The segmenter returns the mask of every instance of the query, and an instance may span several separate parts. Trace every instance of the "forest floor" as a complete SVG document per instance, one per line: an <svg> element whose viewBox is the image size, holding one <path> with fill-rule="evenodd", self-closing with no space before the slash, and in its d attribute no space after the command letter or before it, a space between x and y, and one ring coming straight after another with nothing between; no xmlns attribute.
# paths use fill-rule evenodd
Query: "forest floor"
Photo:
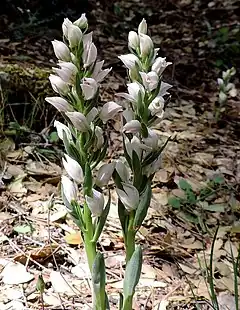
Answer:
<svg viewBox="0 0 240 310"><path fill-rule="evenodd" d="M171 103L167 106L164 118L160 125L155 129L163 143L171 136L163 156L163 165L153 180L153 198L147 219L138 234L138 242L143 245L144 255L143 273L137 291L134 309L210 309L208 275L213 238L218 226L212 259L214 267L214 283L221 309L234 309L234 283L233 262L238 257L240 229L240 146L239 142L240 128L240 94L229 100L222 117L218 123L214 117L214 107L218 97L217 79L223 70L234 65L239 70L240 33L238 20L239 6L236 1L203 1L181 0L163 1L149 0L146 4L136 0L124 0L103 5L97 2L89 14L89 23L99 50L99 58L106 59L106 66L114 68L102 86L101 95L102 102L115 99L115 94L126 89L126 71L116 56L127 53L127 35L130 30L135 30L143 17L147 19L151 35L156 47L162 48L158 54L174 64L166 70L165 81L173 85ZM59 183L61 175L61 150L53 140L53 117L46 104L36 100L37 92L30 96L25 87L25 93L12 89L8 91L6 83L1 80L0 90L2 105L0 109L1 130L0 141L0 233L1 256L0 309L88 309L91 302L89 286L89 275L80 235L72 220L67 214L59 194ZM27 24L22 26L28 34L19 39L13 30L6 30L0 40L1 68L10 64L26 69L27 75L35 66L49 70L55 61L50 41L61 36L56 29L36 28L29 29ZM99 246L105 255L108 280L107 288L110 293L112 309L117 309L118 292L121 288L124 256L123 242L116 210L117 195L113 193L110 215ZM115 122L110 136L112 145L109 160L117 157L122 151L119 135L119 124ZM31 114L33 103L37 113L34 118L42 121L36 126L29 126L22 112L25 108L28 99L30 103L26 113ZM46 286L42 299L36 288L38 277L42 274ZM25 85L24 76L20 76L21 85ZM234 82L238 88L239 80L235 77ZM0 77L6 78L0 71Z"/></svg>

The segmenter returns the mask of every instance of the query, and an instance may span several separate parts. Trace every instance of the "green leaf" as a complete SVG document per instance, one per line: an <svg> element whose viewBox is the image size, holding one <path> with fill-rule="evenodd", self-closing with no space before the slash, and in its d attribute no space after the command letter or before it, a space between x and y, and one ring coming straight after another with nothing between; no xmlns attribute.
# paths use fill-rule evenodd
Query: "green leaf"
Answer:
<svg viewBox="0 0 240 310"><path fill-rule="evenodd" d="M122 229L124 236L123 235L124 239L125 239L127 227L126 222L127 224L126 218L127 220L128 214L126 212L125 208L123 204L119 198L118 200L118 214L120 221Z"/></svg>
<svg viewBox="0 0 240 310"><path fill-rule="evenodd" d="M39 291L42 295L45 289L45 283L43 279L42 275L39 275L36 285L36 287L37 291Z"/></svg>
<svg viewBox="0 0 240 310"><path fill-rule="evenodd" d="M59 138L56 131L54 131L50 133L49 137L49 141L52 143L59 141Z"/></svg>
<svg viewBox="0 0 240 310"><path fill-rule="evenodd" d="M127 265L124 279L123 286L124 303L128 298L132 298L135 292L136 285L138 284L140 278L142 265L142 250L140 246L138 245L135 250L132 256Z"/></svg>
<svg viewBox="0 0 240 310"><path fill-rule="evenodd" d="M32 233L34 230L33 226L30 224L26 224L22 225L18 225L13 228L14 231L18 233L23 234Z"/></svg>
<svg viewBox="0 0 240 310"><path fill-rule="evenodd" d="M90 166L88 163L86 163L85 168L85 174L83 187L84 189L84 195L91 196L92 196L92 184L93 186L92 182L93 182L92 178L92 174Z"/></svg>
<svg viewBox="0 0 240 310"><path fill-rule="evenodd" d="M118 309L121 310L122 310L123 306L123 296L121 292L119 292L119 305Z"/></svg>
<svg viewBox="0 0 240 310"><path fill-rule="evenodd" d="M180 189L184 190L185 191L193 190L192 189L192 188L190 184L184 179L180 179L179 181L179 185Z"/></svg>
<svg viewBox="0 0 240 310"><path fill-rule="evenodd" d="M141 163L137 154L133 149L132 154L132 168L134 177L133 184L137 189L139 189L141 185L142 173Z"/></svg>
<svg viewBox="0 0 240 310"><path fill-rule="evenodd" d="M94 299L94 304L93 308L96 309L106 309L106 306L108 303L106 299L105 288L105 281L106 277L105 268L104 258L102 253L98 252L94 260L92 268L92 280Z"/></svg>
<svg viewBox="0 0 240 310"><path fill-rule="evenodd" d="M168 204L169 204L173 207L177 209L179 209L181 206L181 200L178 198L174 197L170 197L168 200Z"/></svg>
<svg viewBox="0 0 240 310"><path fill-rule="evenodd" d="M95 230L94 236L91 242L97 242L100 236L104 226L106 222L107 217L110 209L111 200L110 191L109 194L109 198L107 203L100 217Z"/></svg>
<svg viewBox="0 0 240 310"><path fill-rule="evenodd" d="M221 184L225 182L223 181L225 181L223 176L219 175L217 176L216 176L211 180L216 184Z"/></svg>
<svg viewBox="0 0 240 310"><path fill-rule="evenodd" d="M187 212L182 212L178 215L185 221L188 221L195 224L199 224L199 221L197 217Z"/></svg>
<svg viewBox="0 0 240 310"><path fill-rule="evenodd" d="M148 181L145 187L144 191L140 197L140 202L136 210L133 226L136 230L140 228L141 225L147 214L148 209L150 204L151 198L152 196L151 183L152 182Z"/></svg>
<svg viewBox="0 0 240 310"><path fill-rule="evenodd" d="M212 204L210 205L205 205L203 206L204 210L214 212L224 212L226 208L226 205L222 204Z"/></svg>

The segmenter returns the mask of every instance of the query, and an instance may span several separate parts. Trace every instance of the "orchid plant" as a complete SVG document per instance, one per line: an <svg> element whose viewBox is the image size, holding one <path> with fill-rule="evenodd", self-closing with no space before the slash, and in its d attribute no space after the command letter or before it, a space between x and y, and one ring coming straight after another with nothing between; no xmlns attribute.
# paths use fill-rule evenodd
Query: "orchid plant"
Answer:
<svg viewBox="0 0 240 310"><path fill-rule="evenodd" d="M127 86L128 93L118 93L119 103L112 101L106 103L101 107L98 102L100 85L111 69L103 69L104 61L97 61L97 49L92 40L92 32L88 32L88 22L84 13L75 23L66 18L62 24L63 36L63 41L54 40L52 44L58 62L49 78L53 89L58 95L53 97L47 97L46 101L51 104L61 113L66 124L56 121L54 123L59 137L63 142L65 149L63 164L65 171L62 177L62 198L67 209L74 219L82 234L92 279L92 297L94 310L103 310L110 309L107 294L105 290L106 274L103 254L96 248L109 212L111 200L109 191L106 203L103 192L113 176L118 196L118 212L123 234L126 252L126 267L123 285L123 291L120 295L119 310L131 310L135 289L140 277L142 264L142 251L140 246L136 246L135 239L149 208L152 194L151 189L151 182L155 173L161 167L161 153L165 145L159 145L159 139L152 127L162 120L165 105L169 98L168 89L172 86L162 81L162 75L165 68L172 63L161 57L157 57L158 49L154 48L152 40L147 34L147 22L143 19L138 28L138 32L130 31L128 39L128 45L130 53L119 57L127 69L130 82ZM105 125L109 120L114 118L120 112L122 116L123 154L124 160L118 160L105 164L108 147L108 140L105 131Z"/></svg>
<svg viewBox="0 0 240 310"><path fill-rule="evenodd" d="M236 74L236 70L234 67L222 72L222 78L218 78L217 81L219 88L218 101L216 106L215 107L215 119L218 121L221 114L225 111L227 102L229 97L234 97L237 95L237 91L235 85L229 81L233 78L232 77Z"/></svg>

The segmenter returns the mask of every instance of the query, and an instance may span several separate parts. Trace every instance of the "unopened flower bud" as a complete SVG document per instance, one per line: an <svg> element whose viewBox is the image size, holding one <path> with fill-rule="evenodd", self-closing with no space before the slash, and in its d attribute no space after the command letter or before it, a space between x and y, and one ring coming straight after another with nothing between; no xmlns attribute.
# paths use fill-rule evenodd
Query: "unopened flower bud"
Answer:
<svg viewBox="0 0 240 310"><path fill-rule="evenodd" d="M70 51L68 47L62 42L57 40L52 41L54 52L57 58L62 61L69 61L71 60Z"/></svg>
<svg viewBox="0 0 240 310"><path fill-rule="evenodd" d="M83 171L81 167L78 162L66 154L65 155L66 161L63 157L63 165L67 173L72 179L78 183L82 183L84 179Z"/></svg>
<svg viewBox="0 0 240 310"><path fill-rule="evenodd" d="M126 55L122 55L117 57L123 62L123 64L127 67L125 68L131 69L135 68L138 65L140 65L140 61L139 61L138 57L133 54L128 54Z"/></svg>
<svg viewBox="0 0 240 310"><path fill-rule="evenodd" d="M138 29L138 33L141 34L146 34L147 32L147 24L145 19L143 19L139 25Z"/></svg>
<svg viewBox="0 0 240 310"><path fill-rule="evenodd" d="M66 136L68 141L72 141L72 135L70 130L67 126L62 123L58 121L54 121L54 126L56 127L58 136L62 141L63 139L63 134L64 132Z"/></svg>
<svg viewBox="0 0 240 310"><path fill-rule="evenodd" d="M123 126L123 130L121 130L125 133L139 133L141 130L141 123L137 120L132 120L128 122Z"/></svg>
<svg viewBox="0 0 240 310"><path fill-rule="evenodd" d="M115 169L121 179L122 182L127 183L128 183L130 179L130 175L129 171L126 166L126 164L124 164L121 160L117 160L116 162Z"/></svg>
<svg viewBox="0 0 240 310"><path fill-rule="evenodd" d="M135 50L135 49L139 47L139 38L138 34L134 31L130 31L128 37L128 44L129 48L131 48Z"/></svg>
<svg viewBox="0 0 240 310"><path fill-rule="evenodd" d="M113 162L109 164L104 164L99 168L95 182L96 185L100 187L106 186L111 178L115 167L115 162Z"/></svg>
<svg viewBox="0 0 240 310"><path fill-rule="evenodd" d="M78 46L82 39L83 35L81 29L77 26L73 24L68 26L68 34L67 38L69 42L70 47L73 48L77 46Z"/></svg>
<svg viewBox="0 0 240 310"><path fill-rule="evenodd" d="M153 48L153 43L151 38L147 35L141 33L139 36L140 36L140 48L141 56L144 58L150 55L153 50L154 46Z"/></svg>
<svg viewBox="0 0 240 310"><path fill-rule="evenodd" d="M64 18L64 22L63 22L62 27L63 35L66 37L64 38L68 38L68 31L69 27L73 24L72 23L68 18Z"/></svg>
<svg viewBox="0 0 240 310"><path fill-rule="evenodd" d="M136 209L138 207L139 203L139 193L137 189L132 185L128 183L122 183L123 189L124 190L122 190L118 188L116 190L119 197L119 198L125 207L128 212L129 212Z"/></svg>
<svg viewBox="0 0 240 310"><path fill-rule="evenodd" d="M105 123L110 119L113 119L116 115L118 113L122 111L122 106L112 101L111 101L104 104L99 115L100 119Z"/></svg>
<svg viewBox="0 0 240 310"><path fill-rule="evenodd" d="M76 66L71 62L60 62L59 65L61 68L62 69L57 68L53 68L54 72L58 74L58 75L64 82L73 84L75 83L76 75L78 70Z"/></svg>
<svg viewBox="0 0 240 310"><path fill-rule="evenodd" d="M68 203L69 203L70 205L73 200L77 200L77 196L78 190L77 186L75 182L70 180L68 177L63 175L61 179L62 186L62 190L65 197Z"/></svg>
<svg viewBox="0 0 240 310"><path fill-rule="evenodd" d="M74 111L76 112L66 112L66 114L72 123L75 128L81 132L85 132L89 131L90 127L84 114Z"/></svg>
<svg viewBox="0 0 240 310"><path fill-rule="evenodd" d="M89 100L93 98L96 94L98 89L98 83L92 78L84 78L83 80L83 84L82 82L81 87L85 100Z"/></svg>
<svg viewBox="0 0 240 310"><path fill-rule="evenodd" d="M92 214L92 216L98 217L101 216L102 213L104 208L104 198L103 194L98 191L94 189L91 191L93 192L93 196L92 197L88 196L85 196L86 202Z"/></svg>
<svg viewBox="0 0 240 310"><path fill-rule="evenodd" d="M53 105L58 111L63 112L72 111L73 109L73 108L68 102L68 101L60 97L46 97L45 100L49 103Z"/></svg>
<svg viewBox="0 0 240 310"><path fill-rule="evenodd" d="M70 90L68 84L65 82L58 76L50 74L49 79L52 87L55 92L62 95L67 95Z"/></svg>
<svg viewBox="0 0 240 310"><path fill-rule="evenodd" d="M86 15L87 14L83 13L80 18L76 20L73 24L77 26L83 30L84 29L88 27L88 21L86 17Z"/></svg>
<svg viewBox="0 0 240 310"><path fill-rule="evenodd" d="M85 48L84 47L83 56L83 60L84 68L86 68L93 64L96 60L97 56L97 49L94 43L92 43L89 45Z"/></svg>

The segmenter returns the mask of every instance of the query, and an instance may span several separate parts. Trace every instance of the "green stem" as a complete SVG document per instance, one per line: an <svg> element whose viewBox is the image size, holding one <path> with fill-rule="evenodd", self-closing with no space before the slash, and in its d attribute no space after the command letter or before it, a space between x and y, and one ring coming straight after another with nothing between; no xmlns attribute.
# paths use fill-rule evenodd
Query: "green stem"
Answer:
<svg viewBox="0 0 240 310"><path fill-rule="evenodd" d="M134 217L135 216L134 211L131 211L129 215L129 219L128 228L125 240L126 256L126 264L131 259L133 252L134 254L135 248L135 240L136 232L133 227Z"/></svg>

